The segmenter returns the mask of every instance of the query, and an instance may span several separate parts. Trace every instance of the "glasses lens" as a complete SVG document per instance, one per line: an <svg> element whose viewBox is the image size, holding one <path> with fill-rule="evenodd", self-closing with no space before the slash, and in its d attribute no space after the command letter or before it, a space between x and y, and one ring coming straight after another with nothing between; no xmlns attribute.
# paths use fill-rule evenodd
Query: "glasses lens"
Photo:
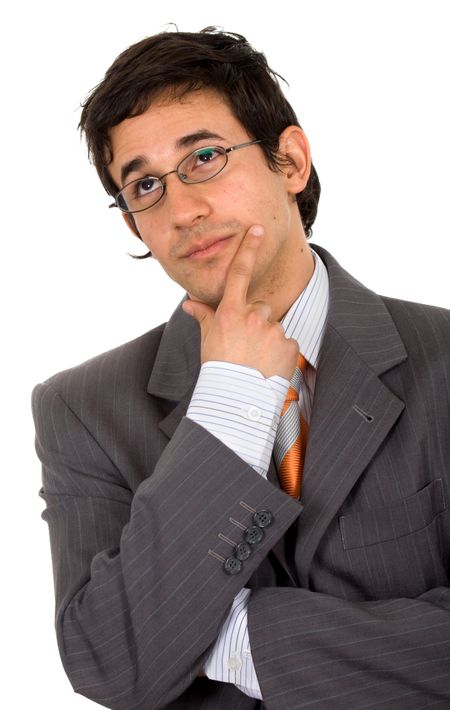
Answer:
<svg viewBox="0 0 450 710"><path fill-rule="evenodd" d="M137 212L147 209L157 202L162 196L164 190L162 182L157 178L147 176L147 177L133 181L124 187L117 196L116 201L119 208L125 212Z"/></svg>
<svg viewBox="0 0 450 710"><path fill-rule="evenodd" d="M227 160L227 154L225 148L216 146L198 149L186 157L178 166L178 175L184 182L191 183L196 183L208 180L216 175L225 167Z"/></svg>

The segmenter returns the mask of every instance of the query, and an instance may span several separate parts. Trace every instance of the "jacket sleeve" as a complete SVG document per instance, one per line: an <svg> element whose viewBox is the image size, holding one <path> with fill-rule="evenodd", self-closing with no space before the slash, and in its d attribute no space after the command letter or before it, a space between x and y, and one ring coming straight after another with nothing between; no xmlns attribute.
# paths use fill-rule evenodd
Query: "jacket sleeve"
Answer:
<svg viewBox="0 0 450 710"><path fill-rule="evenodd" d="M33 396L37 451L43 465L43 487L41 493L47 504L43 516L49 525L56 598L56 627L61 659L74 690L106 707L121 710L156 710L179 698L197 677L206 653L217 636L233 600L269 552L300 513L301 505L273 486L203 428L184 417L155 467L133 493L127 488L124 477L94 436L49 383L36 386ZM252 526L254 511L269 510L273 520L263 531L263 539L252 546L252 554L234 575L225 573L223 561L232 555L235 543L242 542L244 531Z"/></svg>
<svg viewBox="0 0 450 710"><path fill-rule="evenodd" d="M249 632L253 659L267 710L306 708L345 710L349 708L403 708L411 710L428 707L450 708L450 587L442 586L430 590L416 598L396 598L373 601L351 601L311 590L291 588L263 588L253 590L249 600Z"/></svg>
<svg viewBox="0 0 450 710"><path fill-rule="evenodd" d="M404 708L410 710L432 706L438 708L450 708L450 588L434 588L417 599L395 599L367 602L352 602L304 589L268 588L253 591L249 601L249 627L253 658L267 710L299 708L333 708L340 710L351 708Z"/></svg>

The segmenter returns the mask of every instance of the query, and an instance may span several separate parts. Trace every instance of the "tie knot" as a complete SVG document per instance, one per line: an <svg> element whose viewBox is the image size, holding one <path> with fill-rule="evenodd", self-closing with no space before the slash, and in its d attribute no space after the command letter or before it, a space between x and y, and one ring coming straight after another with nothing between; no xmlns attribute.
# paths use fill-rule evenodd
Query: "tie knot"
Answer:
<svg viewBox="0 0 450 710"><path fill-rule="evenodd" d="M296 368L290 384L282 410L281 415L284 415L287 409L292 402L299 401L299 393L304 374L306 368L307 362L303 355L299 352Z"/></svg>
<svg viewBox="0 0 450 710"><path fill-rule="evenodd" d="M297 392L297 400L298 398L298 393L300 389L301 384L303 380L306 368L307 362L303 355L300 352L298 355L297 365L289 387Z"/></svg>

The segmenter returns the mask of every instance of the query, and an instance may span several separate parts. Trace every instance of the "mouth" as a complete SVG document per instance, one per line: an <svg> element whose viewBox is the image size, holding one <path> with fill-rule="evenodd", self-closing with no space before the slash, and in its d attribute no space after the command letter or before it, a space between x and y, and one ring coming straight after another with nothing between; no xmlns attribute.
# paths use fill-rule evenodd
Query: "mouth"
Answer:
<svg viewBox="0 0 450 710"><path fill-rule="evenodd" d="M191 246L188 252L184 254L182 258L190 260L200 260L215 255L221 251L232 237L224 237L220 238L208 239Z"/></svg>

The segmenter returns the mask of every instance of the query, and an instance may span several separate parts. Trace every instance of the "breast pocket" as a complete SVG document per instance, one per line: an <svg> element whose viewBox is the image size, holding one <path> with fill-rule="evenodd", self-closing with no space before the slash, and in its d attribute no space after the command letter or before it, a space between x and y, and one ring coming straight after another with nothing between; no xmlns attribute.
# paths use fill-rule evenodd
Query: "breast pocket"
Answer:
<svg viewBox="0 0 450 710"><path fill-rule="evenodd" d="M433 587L448 584L448 538L450 533L449 512L442 479L438 478L415 494L390 506L339 517L339 525L343 546L354 583L369 598L389 598L395 596L414 597Z"/></svg>

